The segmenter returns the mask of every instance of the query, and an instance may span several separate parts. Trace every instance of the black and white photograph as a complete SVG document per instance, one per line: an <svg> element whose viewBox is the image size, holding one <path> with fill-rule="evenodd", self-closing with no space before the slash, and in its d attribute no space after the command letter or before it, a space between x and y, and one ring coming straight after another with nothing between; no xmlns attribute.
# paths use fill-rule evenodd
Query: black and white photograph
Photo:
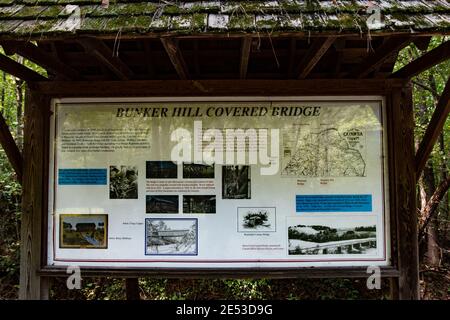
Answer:
<svg viewBox="0 0 450 320"><path fill-rule="evenodd" d="M146 195L146 213L179 213L179 195Z"/></svg>
<svg viewBox="0 0 450 320"><path fill-rule="evenodd" d="M145 220L146 244L145 249L146 247L145 255L198 255L198 220L193 218L167 218L161 219L148 218Z"/></svg>
<svg viewBox="0 0 450 320"><path fill-rule="evenodd" d="M101 249L106 249L108 236L107 234L108 222L108 214L60 214L60 248L73 248L80 249L84 248Z"/></svg>
<svg viewBox="0 0 450 320"><path fill-rule="evenodd" d="M250 166L222 166L222 199L251 199L251 185Z"/></svg>
<svg viewBox="0 0 450 320"><path fill-rule="evenodd" d="M238 232L276 232L276 207L238 207L237 211L238 213Z"/></svg>
<svg viewBox="0 0 450 320"><path fill-rule="evenodd" d="M319 219L314 217L305 217L294 219L290 219L288 223L288 235L289 255L325 255L329 254L364 255L377 255L377 242L376 223L375 216L341 216L326 216Z"/></svg>
<svg viewBox="0 0 450 320"><path fill-rule="evenodd" d="M210 165L203 164L187 163L183 163L183 178L188 179L213 179L214 177L214 164Z"/></svg>
<svg viewBox="0 0 450 320"><path fill-rule="evenodd" d="M171 161L146 161L146 178L149 179L176 179L177 177L177 164Z"/></svg>
<svg viewBox="0 0 450 320"><path fill-rule="evenodd" d="M183 213L193 213L212 214L216 214L216 195L183 195Z"/></svg>
<svg viewBox="0 0 450 320"><path fill-rule="evenodd" d="M109 185L109 189L110 199L138 199L138 172L137 167L133 166L128 166L123 165L119 166L110 166Z"/></svg>

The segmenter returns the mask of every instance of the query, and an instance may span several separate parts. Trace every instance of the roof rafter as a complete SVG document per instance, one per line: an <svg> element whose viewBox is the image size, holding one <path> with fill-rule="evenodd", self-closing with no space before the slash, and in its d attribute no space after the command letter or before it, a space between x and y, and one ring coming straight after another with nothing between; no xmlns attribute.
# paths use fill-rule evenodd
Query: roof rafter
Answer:
<svg viewBox="0 0 450 320"><path fill-rule="evenodd" d="M98 59L100 63L101 63L117 76L120 80L129 80L133 78L133 72L129 68L119 57L115 56L113 52L103 41L96 38L85 37L78 40L79 43L84 47L85 51Z"/></svg>
<svg viewBox="0 0 450 320"><path fill-rule="evenodd" d="M250 37L244 37L242 40L241 46L240 59L240 79L245 79L247 76L248 66L251 49L252 38Z"/></svg>
<svg viewBox="0 0 450 320"><path fill-rule="evenodd" d="M332 45L337 38L333 36L328 37L319 38L314 41L308 50L299 64L296 69L298 75L297 78L300 79L306 79L313 69L318 63Z"/></svg>
<svg viewBox="0 0 450 320"><path fill-rule="evenodd" d="M152 52L152 48L149 42L149 40L143 40L143 49L145 53L146 64L147 66L147 70L150 76L153 77L155 76L155 70L153 65Z"/></svg>
<svg viewBox="0 0 450 320"><path fill-rule="evenodd" d="M432 38L431 36L425 36L423 37L418 37L413 40L413 42L417 48L423 51L427 50Z"/></svg>
<svg viewBox="0 0 450 320"><path fill-rule="evenodd" d="M412 41L412 37L407 36L407 37L401 36L403 37L392 37L388 39L373 53L362 63L359 65L349 74L348 78L363 78L367 77L370 73L380 68L382 64L383 64L394 55L398 54L398 52Z"/></svg>
<svg viewBox="0 0 450 320"><path fill-rule="evenodd" d="M426 163L437 140L443 128L447 118L450 112L450 79L449 79L439 100L425 133L417 151L415 158L416 168L416 177L419 177L421 173L424 168Z"/></svg>
<svg viewBox="0 0 450 320"><path fill-rule="evenodd" d="M178 43L178 39L171 38L167 37L162 37L161 41L169 57L171 62L175 69L178 75L181 80L185 80L190 79L189 71L186 64L179 47Z"/></svg>
<svg viewBox="0 0 450 320"><path fill-rule="evenodd" d="M60 77L65 80L76 80L81 78L78 71L67 65L63 63L58 59L42 49L38 47L30 42L8 41L4 41L0 43L4 49L7 55L17 54L29 60L54 73Z"/></svg>
<svg viewBox="0 0 450 320"><path fill-rule="evenodd" d="M1 70L25 81L44 81L48 79L45 77L30 69L10 58L0 53L0 68Z"/></svg>
<svg viewBox="0 0 450 320"><path fill-rule="evenodd" d="M391 78L411 78L436 65L450 58L450 41L445 42L434 49L429 51L391 75Z"/></svg>

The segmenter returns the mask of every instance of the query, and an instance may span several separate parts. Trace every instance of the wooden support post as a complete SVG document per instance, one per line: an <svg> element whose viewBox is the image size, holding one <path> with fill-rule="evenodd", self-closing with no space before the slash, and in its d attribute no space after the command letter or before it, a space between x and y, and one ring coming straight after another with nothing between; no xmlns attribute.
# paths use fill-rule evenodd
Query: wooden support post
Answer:
<svg viewBox="0 0 450 320"><path fill-rule="evenodd" d="M414 300L419 299L419 268L418 251L416 197L416 183L414 153L414 126L412 92L412 88L394 89L392 96L391 115L391 131L389 135L391 145L390 150L394 150L392 157L390 172L391 179L395 181L390 185L395 189L390 192L396 196L391 209L395 211L393 215L396 219L395 224L398 230L391 230L396 233L398 253L398 266L400 273L398 280L398 298L403 300L408 299Z"/></svg>
<svg viewBox="0 0 450 320"><path fill-rule="evenodd" d="M47 184L46 177L48 177L48 153L49 141L48 143L49 131L50 102L49 97L27 90L25 109L24 148L23 154L24 162L22 208L21 231L20 287L19 294L19 299L41 299L47 297L47 281L37 275L37 271L40 269L43 257L43 251L45 240L42 233L47 207Z"/></svg>
<svg viewBox="0 0 450 320"><path fill-rule="evenodd" d="M126 278L125 282L126 288L126 299L129 300L140 300L139 289L138 278Z"/></svg>
<svg viewBox="0 0 450 320"><path fill-rule="evenodd" d="M391 278L389 279L390 287L389 298L392 300L398 300L399 298L399 279L397 278Z"/></svg>
<svg viewBox="0 0 450 320"><path fill-rule="evenodd" d="M12 166L16 173L18 182L22 184L23 168L23 159L20 151L12 136L8 126L2 114L0 112L0 142Z"/></svg>

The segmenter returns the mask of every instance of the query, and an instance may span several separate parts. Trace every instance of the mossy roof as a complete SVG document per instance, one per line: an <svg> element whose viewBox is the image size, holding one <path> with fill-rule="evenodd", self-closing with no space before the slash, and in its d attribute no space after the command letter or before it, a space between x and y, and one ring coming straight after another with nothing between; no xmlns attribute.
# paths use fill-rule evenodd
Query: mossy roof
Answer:
<svg viewBox="0 0 450 320"><path fill-rule="evenodd" d="M368 6L376 5L381 9L382 23L370 32L437 32L448 33L450 29L450 0L384 0L360 1L354 0L320 1L316 0L242 1L193 1L159 0L153 1L131 0L110 0L108 6L102 5L102 0L0 0L0 36L28 37L33 36L62 36L77 34L111 34L119 32L123 34L144 34L165 32L186 34L244 32L248 33L269 32L319 32L342 33L367 32Z"/></svg>

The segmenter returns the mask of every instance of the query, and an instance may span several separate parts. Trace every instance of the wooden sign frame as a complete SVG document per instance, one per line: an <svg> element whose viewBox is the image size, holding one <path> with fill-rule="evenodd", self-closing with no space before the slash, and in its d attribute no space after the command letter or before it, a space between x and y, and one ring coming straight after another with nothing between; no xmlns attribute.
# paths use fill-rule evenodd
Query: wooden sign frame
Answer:
<svg viewBox="0 0 450 320"><path fill-rule="evenodd" d="M22 251L21 269L27 271L21 273L22 282L28 285L21 289L20 298L45 298L48 293L48 276L67 276L65 269L46 266L47 219L48 205L49 147L50 102L52 98L77 97L220 96L328 96L382 95L386 100L389 184L391 245L392 266L381 268L381 276L392 278L393 298L414 299L418 298L418 271L417 220L415 192L415 178L412 90L407 80L388 80L382 79L356 80L251 80L163 81L128 81L124 83L112 81L96 82L35 82L29 83L25 113L24 176L23 184ZM147 277L200 278L300 278L367 277L366 268L322 268L302 268L247 270L231 268L210 270L148 269L125 270L116 268L82 268L82 276Z"/></svg>

